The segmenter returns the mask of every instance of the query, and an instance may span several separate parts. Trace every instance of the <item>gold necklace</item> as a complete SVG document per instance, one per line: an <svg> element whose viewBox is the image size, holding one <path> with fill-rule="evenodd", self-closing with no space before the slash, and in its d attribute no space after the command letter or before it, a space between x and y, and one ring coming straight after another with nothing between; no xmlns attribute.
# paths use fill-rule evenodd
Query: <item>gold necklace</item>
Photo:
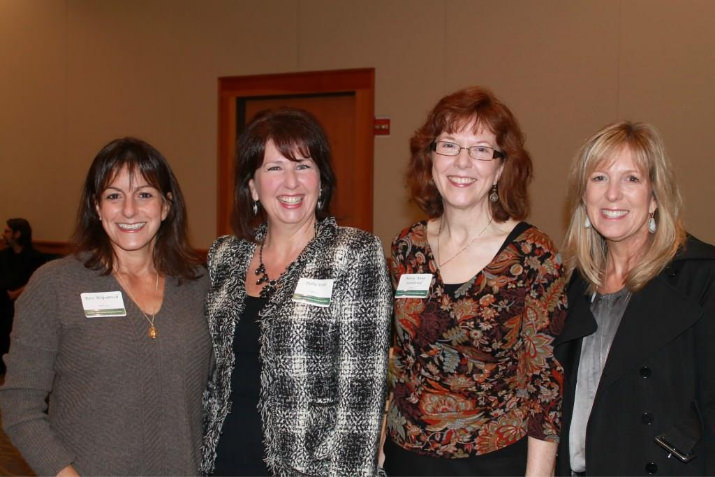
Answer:
<svg viewBox="0 0 715 477"><path fill-rule="evenodd" d="M490 217L489 221L481 231L462 248L458 252L448 259L440 264L438 261L438 267L441 268L450 262L455 258L461 254L474 243L477 239L481 237L482 235L491 224L493 219L494 218ZM440 237L442 229L443 221L443 217L440 221L440 226L438 231L437 242L437 256L440 257Z"/></svg>
<svg viewBox="0 0 715 477"><path fill-rule="evenodd" d="M136 305L139 310L148 322L150 326L149 325L148 336L154 341L158 336L158 331L154 324L155 318L158 310L151 314L151 317L144 312L139 305L137 301L130 292L128 287L121 278L118 271L115 272L115 276L125 291ZM159 278L158 271L155 271L156 276L155 287L155 292L158 291Z"/></svg>

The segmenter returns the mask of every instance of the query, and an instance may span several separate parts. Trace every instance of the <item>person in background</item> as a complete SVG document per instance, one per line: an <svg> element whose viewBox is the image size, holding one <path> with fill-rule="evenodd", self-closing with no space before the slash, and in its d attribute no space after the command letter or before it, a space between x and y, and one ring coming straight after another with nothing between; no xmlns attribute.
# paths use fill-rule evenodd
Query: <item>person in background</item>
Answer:
<svg viewBox="0 0 715 477"><path fill-rule="evenodd" d="M392 397L388 412L385 469L388 475L551 475L560 431L562 368L553 356L552 341L562 326L566 311L562 260L547 235L524 221L529 207L527 187L532 175L532 162L524 146L524 137L511 111L488 90L473 86L442 98L410 141L411 156L407 176L411 197L429 217L401 231L392 243L391 273L395 290L395 332L390 374Z"/></svg>
<svg viewBox="0 0 715 477"><path fill-rule="evenodd" d="M377 455L385 400L392 293L380 239L364 231L338 226L328 210L336 182L331 166L331 151L325 132L313 116L302 110L286 108L259 113L238 138L233 225L236 236L223 236L212 245L208 258L211 285L207 304L209 325L214 342L216 364L206 395L207 430L204 441L202 471L216 475L249 475L374 476L377 472Z"/></svg>
<svg viewBox="0 0 715 477"><path fill-rule="evenodd" d="M46 264L35 272L18 301L10 351L5 358L8 369L0 395L3 426L8 436L37 475L198 475L202 425L202 398L211 368L211 342L203 311L209 279L188 241L185 204L179 185L166 160L154 147L139 139L123 138L108 143L96 156L85 179L74 237L75 254Z"/></svg>
<svg viewBox="0 0 715 477"><path fill-rule="evenodd" d="M29 222L23 218L12 218L7 220L3 231L2 240L6 248L0 250L0 356L4 355L9 349L9 341L14 315L14 302L19 297L32 274L46 261L46 257L35 249L32 242L32 230ZM0 359L0 375L5 373L5 364Z"/></svg>
<svg viewBox="0 0 715 477"><path fill-rule="evenodd" d="M686 234L682 221L682 199L661 138L652 126L644 123L618 122L605 127L586 141L573 163L569 180L570 222L564 243L570 265L575 269L569 287L569 310L563 334L556 339L555 352L565 369L564 425L559 454L558 473L564 475L715 475L715 278L715 248Z"/></svg>

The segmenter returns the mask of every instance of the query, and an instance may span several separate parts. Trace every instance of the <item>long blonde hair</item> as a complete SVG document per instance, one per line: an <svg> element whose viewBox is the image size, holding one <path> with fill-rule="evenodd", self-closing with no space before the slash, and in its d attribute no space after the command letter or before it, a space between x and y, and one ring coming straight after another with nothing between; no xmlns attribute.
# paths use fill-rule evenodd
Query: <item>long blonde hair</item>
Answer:
<svg viewBox="0 0 715 477"><path fill-rule="evenodd" d="M651 234L639 259L626 276L625 286L632 292L640 290L670 262L684 242L686 235L681 219L682 197L675 181L671 163L666 154L662 138L650 124L623 121L611 124L602 129L586 141L573 162L570 173L568 198L570 220L563 248L571 269L578 269L589 284L589 291L594 291L603 284L608 248L606 240L592 227L586 228L584 224L587 216L583 200L588 178L596 168L612 160L624 148L629 150L637 166L648 175L657 207L654 217L656 222L656 232Z"/></svg>

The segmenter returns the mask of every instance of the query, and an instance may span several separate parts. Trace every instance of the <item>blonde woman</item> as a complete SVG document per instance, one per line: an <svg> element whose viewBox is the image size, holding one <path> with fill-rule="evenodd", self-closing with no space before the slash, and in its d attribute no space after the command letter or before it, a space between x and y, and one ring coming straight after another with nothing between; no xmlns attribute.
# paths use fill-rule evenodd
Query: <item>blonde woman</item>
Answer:
<svg viewBox="0 0 715 477"><path fill-rule="evenodd" d="M660 136L651 126L641 123L620 122L603 128L585 143L573 165L570 177L571 219L566 238L566 250L575 269L569 289L569 310L564 331L556 340L556 356L565 367L564 425L559 454L558 474L568 475L715 475L715 328L715 248L687 235L681 222L681 197Z"/></svg>

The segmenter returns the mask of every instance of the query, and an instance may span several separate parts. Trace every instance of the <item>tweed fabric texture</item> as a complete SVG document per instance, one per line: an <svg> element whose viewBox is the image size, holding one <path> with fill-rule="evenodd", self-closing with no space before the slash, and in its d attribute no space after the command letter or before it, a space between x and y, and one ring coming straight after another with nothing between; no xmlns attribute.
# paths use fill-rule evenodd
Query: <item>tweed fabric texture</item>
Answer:
<svg viewBox="0 0 715 477"><path fill-rule="evenodd" d="M392 312L392 290L380 241L369 233L351 228L337 226L333 217L320 221L315 237L280 278L277 289L261 312L261 391L259 409L262 419L267 464L275 475L366 476L377 475L376 460L386 393L389 337ZM237 322L244 308L246 273L257 244L228 236L218 238L209 251L209 270L211 285L207 301L209 328L214 342L215 368L204 396L205 424L202 471L210 473L213 467L221 428L231 403L231 374L234 367L233 340ZM294 302L291 298L300 278L334 279L331 305L325 308ZM265 225L257 236L260 241L265 234Z"/></svg>
<svg viewBox="0 0 715 477"><path fill-rule="evenodd" d="M204 301L209 282L206 272L199 280L184 280L180 286L175 278L167 277L162 306L154 321L159 333L157 340L148 338L148 321L126 293L122 293L127 316L86 318L79 293L122 290L114 277L86 268L80 260L71 256L47 264L36 271L19 300L10 353L4 357L9 369L0 392L3 425L9 437L38 475L55 475L70 463L82 475L195 475L199 473L202 415L201 398L211 371L211 341L203 313Z"/></svg>

